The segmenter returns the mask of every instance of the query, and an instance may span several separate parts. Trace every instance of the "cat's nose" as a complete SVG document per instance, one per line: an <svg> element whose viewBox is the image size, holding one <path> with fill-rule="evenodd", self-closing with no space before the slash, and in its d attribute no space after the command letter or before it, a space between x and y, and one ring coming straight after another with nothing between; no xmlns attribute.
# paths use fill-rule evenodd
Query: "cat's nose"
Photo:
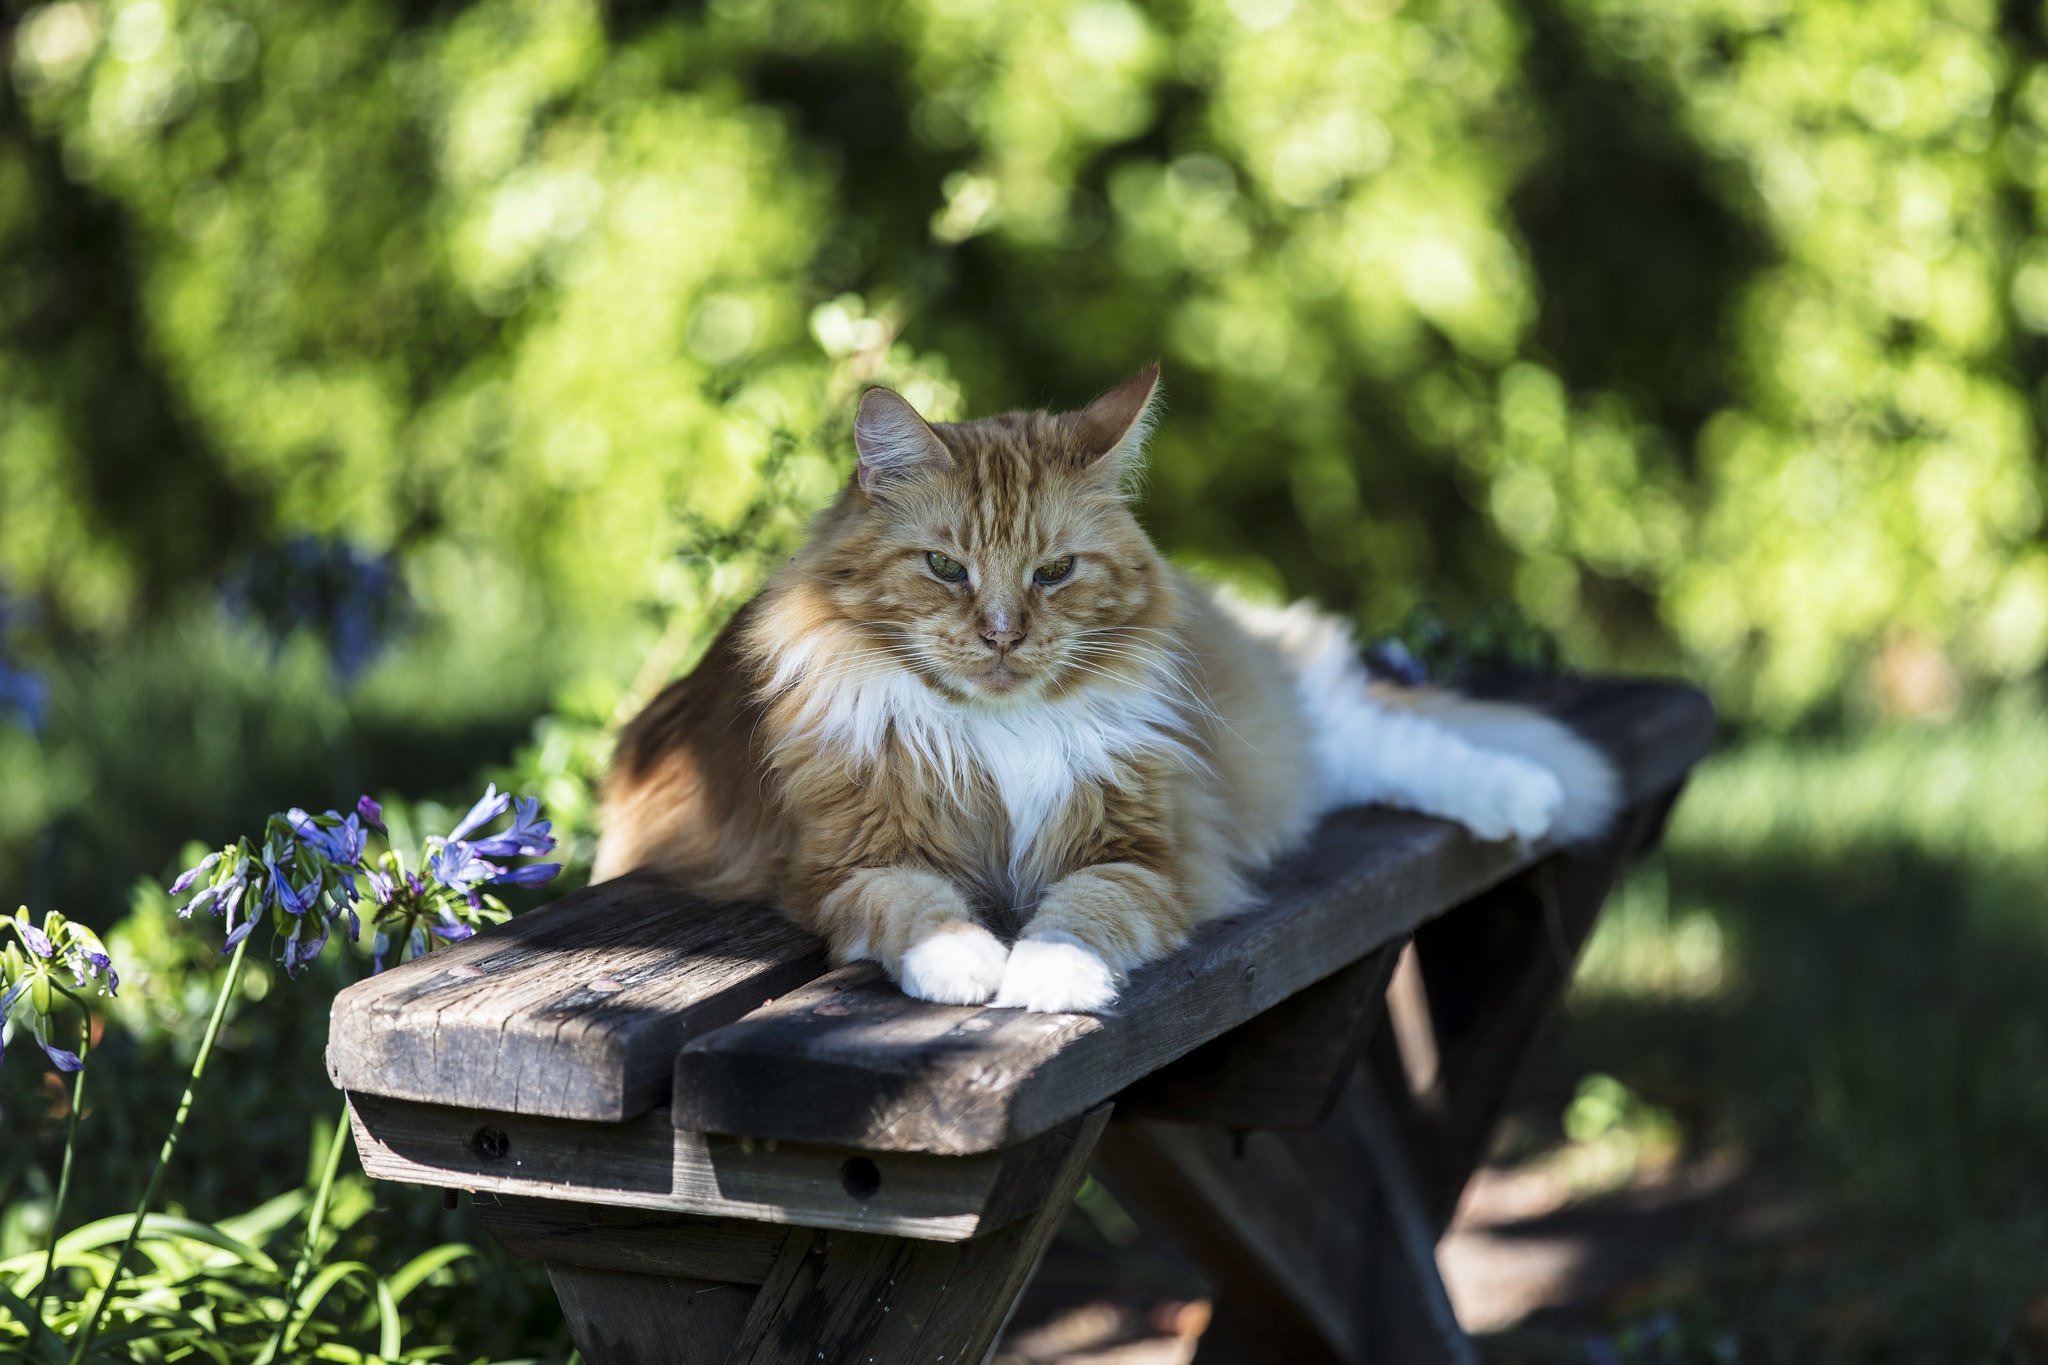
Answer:
<svg viewBox="0 0 2048 1365"><path fill-rule="evenodd" d="M1023 640L1025 634L1020 630L1005 627L999 628L984 629L981 633L984 642L999 654L1006 654Z"/></svg>

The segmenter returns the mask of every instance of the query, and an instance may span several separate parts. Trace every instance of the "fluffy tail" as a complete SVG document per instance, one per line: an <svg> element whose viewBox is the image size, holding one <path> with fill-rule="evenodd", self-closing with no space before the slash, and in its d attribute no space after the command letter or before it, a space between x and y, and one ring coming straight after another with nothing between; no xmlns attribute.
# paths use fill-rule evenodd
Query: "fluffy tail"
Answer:
<svg viewBox="0 0 2048 1365"><path fill-rule="evenodd" d="M1596 838L1610 827L1620 803L1619 777L1607 756L1567 726L1525 705L1477 700L1436 688L1397 688L1372 680L1346 623L1302 603L1279 611L1232 600L1225 604L1243 627L1278 652L1293 673L1302 705L1313 730L1325 810L1377 801L1460 821L1484 838L1547 837L1573 844Z"/></svg>
<svg viewBox="0 0 2048 1365"><path fill-rule="evenodd" d="M1551 773L1562 787L1562 801L1552 816L1549 835L1571 845L1602 836L1611 827L1620 804L1620 777L1606 754L1560 721L1531 708L1507 702L1478 700L1435 688L1398 689L1372 683L1372 700L1391 716L1409 714L1437 724L1480 751L1524 759Z"/></svg>

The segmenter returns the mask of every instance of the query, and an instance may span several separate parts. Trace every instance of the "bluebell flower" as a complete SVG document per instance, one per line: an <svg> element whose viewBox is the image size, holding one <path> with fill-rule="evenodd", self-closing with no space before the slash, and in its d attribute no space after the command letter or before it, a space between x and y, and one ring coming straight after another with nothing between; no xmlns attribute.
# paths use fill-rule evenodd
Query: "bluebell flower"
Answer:
<svg viewBox="0 0 2048 1365"><path fill-rule="evenodd" d="M490 884L525 886L531 887L541 885L554 878L561 870L562 865L558 863L537 863L499 872L489 879Z"/></svg>
<svg viewBox="0 0 2048 1365"><path fill-rule="evenodd" d="M232 613L261 625L276 647L297 630L308 630L325 641L334 673L344 683L353 679L377 657L392 634L408 624L408 602L393 561L341 541L302 535L258 551L225 580L222 591L223 603Z"/></svg>
<svg viewBox="0 0 2048 1365"><path fill-rule="evenodd" d="M474 927L464 923L455 917L451 910L443 907L440 922L430 927L435 935L449 941L461 941L473 936L476 931Z"/></svg>
<svg viewBox="0 0 2048 1365"><path fill-rule="evenodd" d="M446 840L451 843L463 840L471 833L504 813L512 803L509 794L498 792L494 784L488 784L486 792L449 834Z"/></svg>
<svg viewBox="0 0 2048 1365"><path fill-rule="evenodd" d="M520 856L536 856L552 850L557 842L551 835L552 821L540 818L541 805L537 797L515 798L512 802L514 817L512 825L504 832L473 841L476 851L485 858L504 859Z"/></svg>
<svg viewBox="0 0 2048 1365"><path fill-rule="evenodd" d="M55 956L55 948L44 932L22 918L17 918L16 927L28 949L37 956L47 961Z"/></svg>
<svg viewBox="0 0 2048 1365"><path fill-rule="evenodd" d="M54 969L69 969L75 988L96 984L103 993L117 994L119 978L97 935L87 927L67 921L60 913L49 912L40 927L29 922L25 907L12 916L0 919L0 925L13 929L20 945L10 944L0 952L0 1031L11 1021L25 1025L41 1049L61 1071L76 1072L82 1064L78 1055L50 1041L51 1017L57 995L68 992L53 978Z"/></svg>
<svg viewBox="0 0 2048 1365"><path fill-rule="evenodd" d="M29 989L29 980L24 977L13 985L0 991L0 1062L4 1062L5 1052L5 1028L15 1003Z"/></svg>
<svg viewBox="0 0 2048 1365"><path fill-rule="evenodd" d="M449 842L432 854L428 861L428 873L435 881L452 890L466 894L476 886L488 881L502 869L482 858L474 845L457 840Z"/></svg>
<svg viewBox="0 0 2048 1365"><path fill-rule="evenodd" d="M38 674L11 665L4 658L0 658L0 715L12 713L22 728L35 735L40 733L46 717L47 705L47 685Z"/></svg>
<svg viewBox="0 0 2048 1365"><path fill-rule="evenodd" d="M170 895L182 895L203 876L211 872L223 859L223 853L216 852L209 855L198 864L182 873L171 885L168 889Z"/></svg>
<svg viewBox="0 0 2048 1365"><path fill-rule="evenodd" d="M380 833L387 833L382 817L381 804L366 795L358 797L357 812L366 826Z"/></svg>

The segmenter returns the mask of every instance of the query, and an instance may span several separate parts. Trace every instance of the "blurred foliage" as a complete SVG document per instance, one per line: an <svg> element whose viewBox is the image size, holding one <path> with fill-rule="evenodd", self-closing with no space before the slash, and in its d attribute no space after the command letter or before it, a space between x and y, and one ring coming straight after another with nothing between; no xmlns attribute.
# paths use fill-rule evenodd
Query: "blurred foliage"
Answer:
<svg viewBox="0 0 2048 1365"><path fill-rule="evenodd" d="M1081 397L1162 352L1175 410L1160 440L1147 514L1169 548L1245 582L1316 594L1384 630L1419 600L1514 601L1588 659L1690 661L1736 710L1784 723L1835 705L1845 677L1887 640L1922 641L1971 682L2029 674L2048 652L2048 554L2042 553L2034 406L2048 359L2048 237L2035 234L2037 186L2048 186L2048 70L2038 15L1974 0L1787 5L1769 0L1360 0L1311 7L1286 0L719 1L677 10L591 0L493 0L419 7L388 0L64 0L8 10L11 75L0 113L0 567L67 631L104 632L138 620L255 545L337 534L396 559L412 601L458 639L562 637L550 680L619 687L675 614L716 614L677 579L678 554L743 526L780 548L844 467L844 400L867 378L895 378L939 416Z"/></svg>

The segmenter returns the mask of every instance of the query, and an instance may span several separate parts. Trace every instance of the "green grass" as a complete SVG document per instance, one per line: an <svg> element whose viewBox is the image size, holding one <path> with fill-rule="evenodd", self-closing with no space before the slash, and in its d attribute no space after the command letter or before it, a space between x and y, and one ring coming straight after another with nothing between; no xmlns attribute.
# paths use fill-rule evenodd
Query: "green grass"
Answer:
<svg viewBox="0 0 2048 1365"><path fill-rule="evenodd" d="M1584 957L1555 1054L1541 1065L1523 1123L1554 1134L1586 1075L1608 1073L1677 1121L1686 1151L1737 1151L1746 1170L1717 1229L1673 1268L1644 1277L1613 1309L1616 1326L1668 1309L1684 1329L1642 1349L1641 1359L1723 1357L1734 1343L1745 1361L2017 1359L2011 1333L2024 1303L2048 1288L2048 769L2048 724L2034 698L2014 696L1964 722L1831 740L1758 740L1714 757L1697 772L1658 857L1637 869L1617 894Z"/></svg>

